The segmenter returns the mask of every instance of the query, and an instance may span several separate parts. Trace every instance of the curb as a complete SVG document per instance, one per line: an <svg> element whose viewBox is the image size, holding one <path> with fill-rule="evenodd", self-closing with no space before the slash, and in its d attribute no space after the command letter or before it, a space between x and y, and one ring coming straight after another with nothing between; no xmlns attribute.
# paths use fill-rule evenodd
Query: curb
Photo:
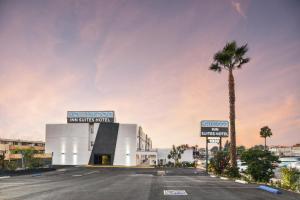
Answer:
<svg viewBox="0 0 300 200"><path fill-rule="evenodd" d="M264 185L262 185L257 188L271 193L277 194L281 194L281 191L278 190Z"/></svg>

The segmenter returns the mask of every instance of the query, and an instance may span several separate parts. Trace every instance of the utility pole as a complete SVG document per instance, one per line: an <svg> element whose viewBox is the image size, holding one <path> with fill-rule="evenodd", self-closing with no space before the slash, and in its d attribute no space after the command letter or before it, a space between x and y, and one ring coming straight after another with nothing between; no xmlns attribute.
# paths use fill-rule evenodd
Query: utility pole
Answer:
<svg viewBox="0 0 300 200"><path fill-rule="evenodd" d="M208 173L208 137L206 137L206 173Z"/></svg>

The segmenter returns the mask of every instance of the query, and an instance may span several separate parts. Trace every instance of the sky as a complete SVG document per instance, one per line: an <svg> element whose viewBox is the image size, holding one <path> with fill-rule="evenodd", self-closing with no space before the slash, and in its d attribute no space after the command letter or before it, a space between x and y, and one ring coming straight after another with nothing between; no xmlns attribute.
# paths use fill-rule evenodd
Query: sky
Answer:
<svg viewBox="0 0 300 200"><path fill-rule="evenodd" d="M208 70L215 53L223 48L226 43L235 40L238 45L248 44L249 50L247 54L252 60L241 69L234 71L236 86L236 115L237 145L251 146L265 143L259 136L260 127L267 125L272 129L273 135L267 142L271 145L292 145L300 142L300 2L296 0L229 0L219 1L181 0L75 1L68 0L30 1L0 0L0 138L7 138L37 140L45 140L45 123L66 123L67 110L89 110L94 111L115 110L118 123L136 123L142 126L144 131L152 138L154 147L169 147L173 144L187 144L204 146L205 140L199 136L201 120L229 119L228 87L227 72L218 73Z"/></svg>

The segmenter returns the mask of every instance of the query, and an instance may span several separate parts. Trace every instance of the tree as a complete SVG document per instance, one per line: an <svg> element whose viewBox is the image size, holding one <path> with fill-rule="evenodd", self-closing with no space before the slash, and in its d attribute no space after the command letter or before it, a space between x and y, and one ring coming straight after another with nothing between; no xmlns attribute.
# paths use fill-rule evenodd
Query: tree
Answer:
<svg viewBox="0 0 300 200"><path fill-rule="evenodd" d="M252 147L251 148L251 149L264 150L264 146L262 145L256 145Z"/></svg>
<svg viewBox="0 0 300 200"><path fill-rule="evenodd" d="M214 146L209 150L213 153L211 154L216 154L218 152L219 148L216 146Z"/></svg>
<svg viewBox="0 0 300 200"><path fill-rule="evenodd" d="M33 155L37 152L32 146L31 148L25 149L16 149L11 151L12 154L22 154L22 156L24 160L24 165L25 169L28 168L33 168L33 164L34 160Z"/></svg>
<svg viewBox="0 0 300 200"><path fill-rule="evenodd" d="M169 154L168 155L168 159L172 159L170 158L174 159L175 163L175 166L178 166L179 164L179 159L181 159L181 155L183 154L186 149L186 145L182 145L175 147L177 146L173 145L171 150Z"/></svg>
<svg viewBox="0 0 300 200"><path fill-rule="evenodd" d="M236 168L237 164L236 159L236 142L235 119L235 85L233 73L233 70L241 68L244 64L248 63L250 59L244 56L248 50L247 44L243 45L239 47L237 46L235 41L226 44L222 50L217 52L214 56L214 60L209 69L220 73L224 69L228 71L228 76L229 100L230 116L229 114L230 122L230 140L231 144L230 149L230 162L232 167Z"/></svg>
<svg viewBox="0 0 300 200"><path fill-rule="evenodd" d="M251 175L252 179L255 181L265 182L269 182L270 178L274 175L273 169L276 168L274 164L279 162L279 157L272 155L271 152L263 150L251 148L252 149L247 150L242 154L241 159L241 160L245 162L248 167L246 171L247 174Z"/></svg>
<svg viewBox="0 0 300 200"><path fill-rule="evenodd" d="M228 152L230 148L230 142L227 140L226 140L223 150L224 151Z"/></svg>
<svg viewBox="0 0 300 200"><path fill-rule="evenodd" d="M0 152L0 165L3 170L4 168L4 164L5 160L4 162L5 158L5 153L4 152Z"/></svg>
<svg viewBox="0 0 300 200"><path fill-rule="evenodd" d="M245 146L241 145L242 146L238 146L237 149L237 155L239 156L243 155L241 154L246 151L246 150Z"/></svg>
<svg viewBox="0 0 300 200"><path fill-rule="evenodd" d="M223 174L225 169L228 167L229 163L229 157L228 152L222 151L217 151L214 156L214 157L210 159L209 169L216 174L219 175Z"/></svg>
<svg viewBox="0 0 300 200"><path fill-rule="evenodd" d="M298 183L300 180L300 171L294 168L288 168L284 167L280 169L281 174L282 186L287 189L292 189L294 191L298 188L296 187L300 187L300 185L298 185Z"/></svg>
<svg viewBox="0 0 300 200"><path fill-rule="evenodd" d="M267 126L263 126L265 127L262 127L260 131L260 136L264 138L265 138L265 144L264 148L266 151L267 146L266 143L266 139L267 137L271 137L272 136L272 132L270 128Z"/></svg>

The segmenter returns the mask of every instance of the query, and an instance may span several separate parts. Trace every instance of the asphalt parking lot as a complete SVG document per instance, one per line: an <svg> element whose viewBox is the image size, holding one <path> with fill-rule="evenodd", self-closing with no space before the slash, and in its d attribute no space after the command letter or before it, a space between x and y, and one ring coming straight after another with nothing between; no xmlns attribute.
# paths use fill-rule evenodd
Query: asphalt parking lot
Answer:
<svg viewBox="0 0 300 200"><path fill-rule="evenodd" d="M40 174L9 177L0 179L0 199L39 200L47 199L52 200L82 200L86 199L91 200L118 200L122 199L133 200L165 200L169 199L210 200L232 200L251 199L255 200L290 199L300 200L300 195L291 192L283 191L283 193L278 195L257 189L257 185L236 183L232 181L206 176L202 170L196 169L168 169L166 176L157 176L157 169L107 168L70 167ZM187 194L185 195L167 195L170 194ZM181 193L171 190L180 190Z"/></svg>

